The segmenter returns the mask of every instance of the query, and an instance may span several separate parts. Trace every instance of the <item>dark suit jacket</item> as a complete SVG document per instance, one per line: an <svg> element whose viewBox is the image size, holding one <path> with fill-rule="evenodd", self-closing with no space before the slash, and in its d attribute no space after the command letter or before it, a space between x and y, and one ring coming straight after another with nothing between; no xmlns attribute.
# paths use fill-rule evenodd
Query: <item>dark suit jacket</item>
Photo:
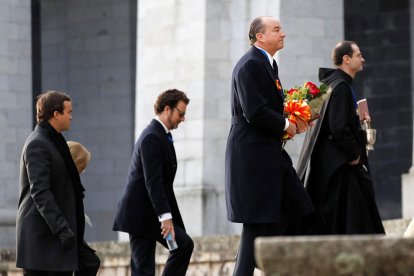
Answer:
<svg viewBox="0 0 414 276"><path fill-rule="evenodd" d="M113 231L121 231L144 237L155 238L160 237L160 223L157 219L160 214L171 212L174 223L184 226L173 189L173 183L177 167L177 162L173 145L168 141L164 127L156 120L152 120L150 124L141 134L135 146L129 169L125 187L119 203L113 227Z"/></svg>
<svg viewBox="0 0 414 276"><path fill-rule="evenodd" d="M36 270L69 271L78 269L77 243L70 251L62 251L61 243L57 233L68 225L76 235L76 209L73 185L64 161L56 146L50 139L45 130L37 125L35 129L29 136L23 148L20 166L20 192L17 218L16 222L17 234L17 267Z"/></svg>
<svg viewBox="0 0 414 276"><path fill-rule="evenodd" d="M233 72L231 97L232 123L227 143L225 163L225 188L228 221L243 223L275 223L279 221L284 192L288 192L291 199L299 196L296 201L300 204L304 202L306 210L311 204L299 180L294 183L285 183L286 172L295 174L290 158L282 148L281 140L285 125L285 119L283 115L283 100L282 89L278 89L276 82L278 76L272 68L266 56L260 50L253 46L239 61L236 65Z"/></svg>

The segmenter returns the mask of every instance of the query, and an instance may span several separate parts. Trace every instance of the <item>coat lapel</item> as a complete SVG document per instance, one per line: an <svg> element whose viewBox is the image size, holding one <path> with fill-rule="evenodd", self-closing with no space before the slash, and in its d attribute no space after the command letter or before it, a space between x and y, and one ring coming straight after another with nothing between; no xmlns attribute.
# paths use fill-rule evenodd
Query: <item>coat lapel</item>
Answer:
<svg viewBox="0 0 414 276"><path fill-rule="evenodd" d="M283 102L284 97L283 96L283 89L280 81L277 74L276 74L266 56L258 49L254 46L252 46L253 54L261 61L262 61L266 71L268 75L272 81L275 87L276 92L281 98Z"/></svg>
<svg viewBox="0 0 414 276"><path fill-rule="evenodd" d="M162 138L163 148L164 146L167 150L171 164L175 171L177 167L177 161L176 156L175 149L173 144L169 142L165 131L164 128L157 120L153 119L151 122L151 124L156 131Z"/></svg>

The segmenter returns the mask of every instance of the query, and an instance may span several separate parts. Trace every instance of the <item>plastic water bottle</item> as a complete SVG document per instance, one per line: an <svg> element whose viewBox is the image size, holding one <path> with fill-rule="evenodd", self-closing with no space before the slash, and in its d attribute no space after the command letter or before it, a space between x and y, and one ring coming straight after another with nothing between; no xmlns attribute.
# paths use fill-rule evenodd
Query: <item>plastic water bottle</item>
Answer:
<svg viewBox="0 0 414 276"><path fill-rule="evenodd" d="M166 240L168 247L169 251L172 251L178 248L178 246L176 240L174 239L173 238L171 233L169 233L166 238Z"/></svg>

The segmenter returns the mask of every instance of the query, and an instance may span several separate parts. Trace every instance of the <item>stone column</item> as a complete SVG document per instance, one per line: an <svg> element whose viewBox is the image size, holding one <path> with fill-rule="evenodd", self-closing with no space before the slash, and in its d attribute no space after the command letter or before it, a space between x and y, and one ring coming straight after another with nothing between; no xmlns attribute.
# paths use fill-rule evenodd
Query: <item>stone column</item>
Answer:
<svg viewBox="0 0 414 276"><path fill-rule="evenodd" d="M284 49L280 50L279 57L279 70L282 83L285 89L291 88L297 85L301 85L306 81L311 81L319 85L318 74L318 68L323 67L333 67L331 56L332 49L344 36L344 9L342 0L331 1L327 0L320 0L316 2L311 1L292 0L288 1L283 1L281 7L281 20L282 28L286 34ZM289 141L286 145L286 149L292 157L293 164L296 166L305 134L301 135L297 135L293 141Z"/></svg>
<svg viewBox="0 0 414 276"><path fill-rule="evenodd" d="M0 246L11 247L15 246L15 225L18 197L20 155L25 139L32 129L32 90L31 45L31 0L25 0L15 1L9 0L0 3L0 56L0 162Z"/></svg>
<svg viewBox="0 0 414 276"><path fill-rule="evenodd" d="M343 6L327 0L321 0L315 5L305 4L301 1L288 2L264 0L255 1L185 0L178 2L140 0L138 10L136 110L136 138L154 116L153 105L156 97L161 91L174 87L185 91L191 100L187 110L186 122L180 125L173 133L178 160L178 169L174 187L187 229L191 235L205 235L221 233L239 233L239 225L227 223L224 195L224 165L225 147L230 124L230 91L231 73L236 62L249 49L248 32L250 21L259 15L270 15L281 19L282 26L288 34L286 41L286 49L281 50L279 63L282 80L286 87L301 83L306 80L316 81L318 67L329 65L331 48L343 37ZM301 146L296 143L292 143L294 149ZM312 25L313 32L309 32L309 25Z"/></svg>
<svg viewBox="0 0 414 276"><path fill-rule="evenodd" d="M413 160L412 161L412 165L407 174L402 174L402 218L414 218L414 204L413 200L414 196L414 153L412 156ZM413 28L414 20L414 0L410 0L410 19L411 25L410 23L411 52L411 80L412 86L411 84L412 94L412 107L414 107L414 69L413 71L414 65L414 26ZM414 112L413 114L413 129L414 127ZM413 138L413 145L414 143L414 135Z"/></svg>
<svg viewBox="0 0 414 276"><path fill-rule="evenodd" d="M247 35L250 20L260 14L266 14L273 6L278 7L278 1L256 1L253 6L252 1L184 0L176 3L164 1L158 2L146 0L139 1L138 14L138 27L136 119L136 138L154 116L153 105L156 97L161 91L174 87L186 92L191 101L187 110L186 122L180 125L173 133L178 160L178 169L174 186L178 201L188 232L192 235L204 235L222 233L239 232L236 225L227 223L224 195L224 160L226 140L230 126L230 79L233 66L249 46Z"/></svg>
<svg viewBox="0 0 414 276"><path fill-rule="evenodd" d="M93 227L86 226L84 238L88 241L95 241L116 239L117 233L111 230L117 204L125 182L133 145L134 111L135 61L136 8L134 1L126 0L111 1L55 0L41 0L41 7L42 87L42 91L51 89L65 91L71 96L73 104L72 122L71 129L63 134L66 139L80 142L86 146L93 156L81 178L86 190L84 199L85 211L91 219Z"/></svg>
<svg viewBox="0 0 414 276"><path fill-rule="evenodd" d="M205 158L205 107L206 97L213 96L205 93L205 75L207 70L206 55L206 32L207 24L206 19L207 1L202 0L164 1L143 0L138 2L137 64L136 105L136 139L154 116L153 105L158 94L170 88L176 88L185 92L190 99L190 103L187 109L186 121L180 125L178 129L172 132L174 139L178 162L178 169L174 185L177 198L188 232L193 235L203 235L203 207L204 201L203 194L205 190L203 175L203 169ZM214 109L218 112L218 108Z"/></svg>

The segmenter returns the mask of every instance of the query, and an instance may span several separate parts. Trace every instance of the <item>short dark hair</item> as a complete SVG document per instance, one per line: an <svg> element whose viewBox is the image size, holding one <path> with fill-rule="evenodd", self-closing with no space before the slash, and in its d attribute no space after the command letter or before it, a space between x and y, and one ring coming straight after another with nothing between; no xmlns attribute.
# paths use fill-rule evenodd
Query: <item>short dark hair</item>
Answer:
<svg viewBox="0 0 414 276"><path fill-rule="evenodd" d="M258 32L259 33L263 33L264 31L263 16L262 16L255 18L251 23L249 32L249 36L250 44L253 45L257 40L256 36Z"/></svg>
<svg viewBox="0 0 414 276"><path fill-rule="evenodd" d="M71 101L71 98L66 94L62 92L54 91L48 91L37 96L36 109L36 114L37 122L39 123L43 121L46 121L53 117L53 113L56 111L62 114L64 109L64 101Z"/></svg>
<svg viewBox="0 0 414 276"><path fill-rule="evenodd" d="M188 104L190 100L187 97L185 93L179 90L175 89L170 89L161 93L158 97L154 105L154 110L156 115L157 115L163 112L165 107L168 106L172 108L176 107L179 101L183 101L186 105Z"/></svg>
<svg viewBox="0 0 414 276"><path fill-rule="evenodd" d="M343 60L343 56L347 55L351 57L353 56L354 50L352 47L352 45L357 45L356 42L352 41L348 41L346 40L338 43L335 47L332 53L332 58L334 65L336 65L338 66L342 64Z"/></svg>

